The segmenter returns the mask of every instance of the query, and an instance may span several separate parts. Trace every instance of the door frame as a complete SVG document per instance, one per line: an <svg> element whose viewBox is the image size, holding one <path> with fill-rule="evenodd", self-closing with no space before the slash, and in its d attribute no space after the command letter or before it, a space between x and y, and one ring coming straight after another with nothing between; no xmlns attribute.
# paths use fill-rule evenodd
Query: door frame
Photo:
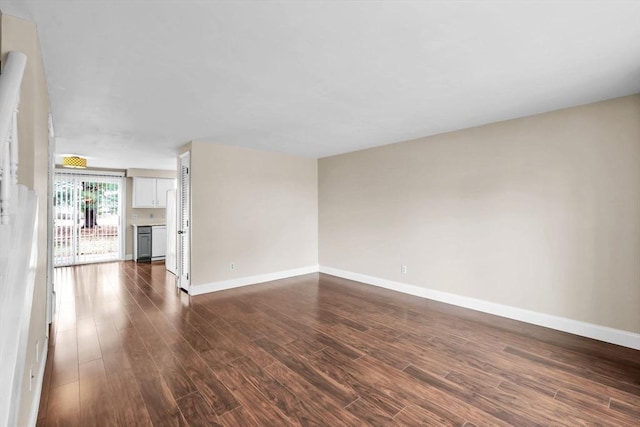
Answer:
<svg viewBox="0 0 640 427"><path fill-rule="evenodd" d="M48 119L48 162L47 209L47 274L46 287L47 285L46 319L47 325L51 325L55 311L55 294L54 271L54 241L53 237L54 231L54 215L55 213L53 199L54 199L55 171L55 135L52 116L49 112ZM50 329L46 328L47 339L49 337Z"/></svg>
<svg viewBox="0 0 640 427"><path fill-rule="evenodd" d="M178 231L177 244L177 259L178 275L177 286L189 292L191 281L190 273L191 247L191 235L190 231L191 225L191 184L190 151L188 151L179 155L179 170L178 195L176 203L177 209ZM186 188L186 198L183 194ZM187 206L184 205L186 199Z"/></svg>

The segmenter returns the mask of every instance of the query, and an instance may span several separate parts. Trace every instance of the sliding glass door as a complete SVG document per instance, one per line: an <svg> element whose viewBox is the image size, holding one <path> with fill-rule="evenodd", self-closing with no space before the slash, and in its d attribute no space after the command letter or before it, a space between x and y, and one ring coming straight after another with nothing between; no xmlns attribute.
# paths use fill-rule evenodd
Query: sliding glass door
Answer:
<svg viewBox="0 0 640 427"><path fill-rule="evenodd" d="M123 206L124 184L123 176L62 172L56 171L54 182L54 246L54 265L59 266L108 261L122 259L124 235L123 224Z"/></svg>

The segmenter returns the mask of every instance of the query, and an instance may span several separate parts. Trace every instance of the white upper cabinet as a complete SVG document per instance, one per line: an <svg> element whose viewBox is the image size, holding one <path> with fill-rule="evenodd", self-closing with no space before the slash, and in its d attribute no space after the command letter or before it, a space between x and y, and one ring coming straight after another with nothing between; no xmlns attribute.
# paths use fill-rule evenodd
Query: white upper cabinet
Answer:
<svg viewBox="0 0 640 427"><path fill-rule="evenodd" d="M157 207L166 208L167 202L167 191L171 190L176 188L176 179L156 179L156 199L158 203Z"/></svg>
<svg viewBox="0 0 640 427"><path fill-rule="evenodd" d="M133 177L133 195L132 208L154 208L156 200L156 178Z"/></svg>
<svg viewBox="0 0 640 427"><path fill-rule="evenodd" d="M133 177L132 208L166 208L167 192L168 190L176 188L176 179L159 178Z"/></svg>

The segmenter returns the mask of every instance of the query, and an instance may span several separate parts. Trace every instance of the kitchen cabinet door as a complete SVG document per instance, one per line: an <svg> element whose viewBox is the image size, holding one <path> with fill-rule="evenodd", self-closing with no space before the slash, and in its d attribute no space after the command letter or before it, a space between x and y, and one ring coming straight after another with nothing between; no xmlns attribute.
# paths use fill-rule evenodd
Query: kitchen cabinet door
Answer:
<svg viewBox="0 0 640 427"><path fill-rule="evenodd" d="M134 259L138 262L143 261L149 261L152 257L152 234L139 233L134 237L137 239L136 252L134 255Z"/></svg>
<svg viewBox="0 0 640 427"><path fill-rule="evenodd" d="M134 177L133 181L132 208L156 208L156 178Z"/></svg>

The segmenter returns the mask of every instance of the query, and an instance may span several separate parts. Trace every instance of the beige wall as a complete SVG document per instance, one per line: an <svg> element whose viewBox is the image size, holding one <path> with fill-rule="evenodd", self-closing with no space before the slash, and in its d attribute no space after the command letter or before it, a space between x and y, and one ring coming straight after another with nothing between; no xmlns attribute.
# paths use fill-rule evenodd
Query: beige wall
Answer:
<svg viewBox="0 0 640 427"><path fill-rule="evenodd" d="M320 265L634 332L640 333L640 94L603 102L327 158L319 160L319 243ZM403 263L408 269L406 275L400 273Z"/></svg>
<svg viewBox="0 0 640 427"><path fill-rule="evenodd" d="M27 425L33 405L38 405L34 390L29 391L29 369L33 367L33 373L37 379L40 375L40 361L35 358L37 342L38 354L42 355L47 336L46 315L47 233L48 143L48 115L50 110L48 94L37 31L33 23L3 14L0 17L0 47L3 65L9 51L15 50L20 51L27 55L27 62L21 90L21 97L18 120L19 150L19 162L18 179L20 183L35 191L38 198L37 266L27 349L27 357L23 383L18 425Z"/></svg>
<svg viewBox="0 0 640 427"><path fill-rule="evenodd" d="M317 264L317 161L314 159L201 142L191 142L192 235L191 284L198 285L236 278L278 272ZM236 270L230 270L229 264L235 262Z"/></svg>

